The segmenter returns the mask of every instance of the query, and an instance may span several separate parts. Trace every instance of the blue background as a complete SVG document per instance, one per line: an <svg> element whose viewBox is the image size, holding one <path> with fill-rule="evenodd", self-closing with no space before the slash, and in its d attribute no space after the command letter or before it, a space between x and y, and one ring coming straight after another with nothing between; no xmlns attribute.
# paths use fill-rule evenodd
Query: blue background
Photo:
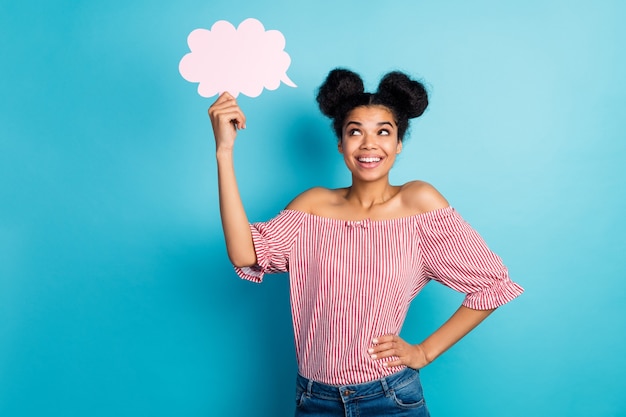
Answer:
<svg viewBox="0 0 626 417"><path fill-rule="evenodd" d="M506 261L514 278L527 290L421 373L433 416L626 416L625 302L626 62L624 51L626 3L618 1L548 1L502 2L494 0L431 2L407 0L389 2L186 0L35 1L0 2L0 401L1 416L189 416L230 415L291 416L295 367L286 276L272 276L261 286L238 280L227 261L219 219L212 135L206 111L213 99L204 99L178 74L178 62L187 51L186 37L194 28L208 28L222 18L236 24L251 16L285 35L292 64L287 73L299 88L282 87L253 99L241 96L240 103L248 117L248 129L239 135L236 159L241 190L251 221L272 217L298 193L312 185L345 186L349 180L328 124L314 105L315 90L332 67L344 65L361 73L370 89L387 70L400 69L428 82L432 106L413 128L391 178L395 184L418 178L433 183ZM414 302L402 335L417 343L455 310L463 296L433 283Z"/></svg>

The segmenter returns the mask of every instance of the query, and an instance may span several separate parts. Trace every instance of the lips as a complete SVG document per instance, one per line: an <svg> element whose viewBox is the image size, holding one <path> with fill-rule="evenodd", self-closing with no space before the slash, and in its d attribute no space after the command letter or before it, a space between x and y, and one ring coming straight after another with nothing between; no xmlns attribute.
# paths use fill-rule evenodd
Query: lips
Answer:
<svg viewBox="0 0 626 417"><path fill-rule="evenodd" d="M356 157L356 160L359 166L363 168L372 169L370 168L375 168L380 165L384 158L379 156L373 156L367 155L369 156L360 156Z"/></svg>
<svg viewBox="0 0 626 417"><path fill-rule="evenodd" d="M371 163L380 162L381 158L379 157L359 157L356 159L360 162L365 163Z"/></svg>

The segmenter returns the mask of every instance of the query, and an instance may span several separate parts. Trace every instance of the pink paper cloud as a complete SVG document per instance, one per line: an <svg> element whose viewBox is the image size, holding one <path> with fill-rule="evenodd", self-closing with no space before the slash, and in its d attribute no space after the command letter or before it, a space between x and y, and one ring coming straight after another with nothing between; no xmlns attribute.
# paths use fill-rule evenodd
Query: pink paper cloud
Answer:
<svg viewBox="0 0 626 417"><path fill-rule="evenodd" d="M188 44L191 52L186 54L179 63L179 71L185 80L198 83L198 93L204 97L210 97L227 91L236 97L240 93L250 97L258 97L264 89L276 90L282 82L291 87L297 87L285 74L291 62L290 56L284 51L285 39L281 32L274 30L266 30L261 22L253 18L249 18L240 23L237 28L227 21L218 21L209 29L196 29L188 35Z"/></svg>

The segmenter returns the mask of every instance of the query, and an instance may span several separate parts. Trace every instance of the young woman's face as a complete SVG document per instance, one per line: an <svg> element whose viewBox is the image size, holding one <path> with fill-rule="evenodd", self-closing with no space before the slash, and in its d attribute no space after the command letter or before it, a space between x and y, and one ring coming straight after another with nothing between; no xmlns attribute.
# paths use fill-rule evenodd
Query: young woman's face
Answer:
<svg viewBox="0 0 626 417"><path fill-rule="evenodd" d="M392 113L384 106L373 105L357 107L349 113L343 126L342 137L338 147L348 168L352 172L353 177L368 181L373 181L387 176L395 160L396 155L401 152L402 144L398 139L397 125Z"/></svg>

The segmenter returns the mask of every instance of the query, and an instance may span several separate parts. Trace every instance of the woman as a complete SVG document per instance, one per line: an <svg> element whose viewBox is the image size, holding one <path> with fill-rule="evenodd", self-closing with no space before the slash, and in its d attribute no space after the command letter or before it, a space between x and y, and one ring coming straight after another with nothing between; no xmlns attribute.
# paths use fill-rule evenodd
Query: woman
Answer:
<svg viewBox="0 0 626 417"><path fill-rule="evenodd" d="M523 289L509 279L507 270L479 236L431 185L417 180L398 186L389 184L389 172L403 145L403 138L411 118L421 116L428 104L427 94L422 84L399 72L392 72L383 77L376 93L365 93L361 78L350 70L334 69L319 90L317 100L322 112L331 119L338 139L338 149L352 175L351 186L338 189L313 188L296 197L278 216L268 222L249 224L237 187L233 165L232 151L238 129L245 128L245 116L231 95L223 93L209 110L216 142L221 217L229 257L241 277L260 283L265 273L289 271L292 312L298 363L296 416L393 415L428 416L419 379L419 370L430 363L485 319L494 309L521 294ZM412 344L398 337L410 303L431 278L467 295L462 305L440 328L419 344Z"/></svg>

